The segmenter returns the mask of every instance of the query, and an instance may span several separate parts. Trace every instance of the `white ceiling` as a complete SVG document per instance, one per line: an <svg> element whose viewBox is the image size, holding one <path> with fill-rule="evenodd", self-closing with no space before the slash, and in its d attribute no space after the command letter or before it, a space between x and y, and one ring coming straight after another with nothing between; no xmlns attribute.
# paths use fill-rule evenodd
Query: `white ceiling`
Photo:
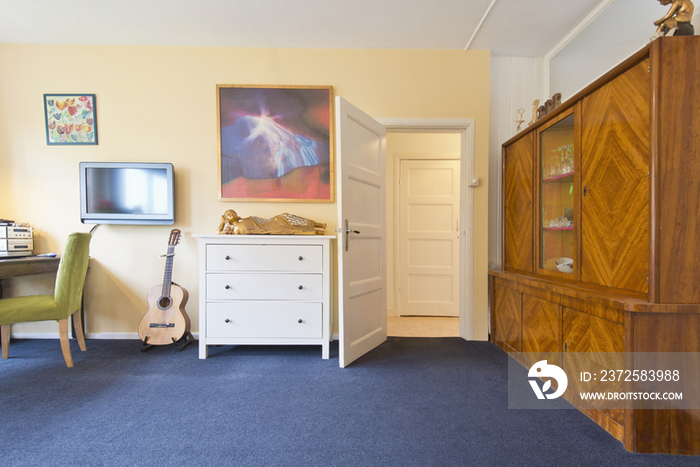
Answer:
<svg viewBox="0 0 700 467"><path fill-rule="evenodd" d="M0 43L108 45L161 45L295 48L462 49L489 49L494 55L543 57L604 0L208 0L0 0Z"/></svg>

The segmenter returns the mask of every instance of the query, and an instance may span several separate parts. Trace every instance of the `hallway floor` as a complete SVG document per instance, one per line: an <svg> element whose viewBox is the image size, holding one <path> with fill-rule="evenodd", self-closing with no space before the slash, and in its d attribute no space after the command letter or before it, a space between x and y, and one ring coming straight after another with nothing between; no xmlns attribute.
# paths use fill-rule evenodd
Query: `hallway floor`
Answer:
<svg viewBox="0 0 700 467"><path fill-rule="evenodd" d="M397 337L459 337L459 318L455 317L387 317L387 332L388 336Z"/></svg>

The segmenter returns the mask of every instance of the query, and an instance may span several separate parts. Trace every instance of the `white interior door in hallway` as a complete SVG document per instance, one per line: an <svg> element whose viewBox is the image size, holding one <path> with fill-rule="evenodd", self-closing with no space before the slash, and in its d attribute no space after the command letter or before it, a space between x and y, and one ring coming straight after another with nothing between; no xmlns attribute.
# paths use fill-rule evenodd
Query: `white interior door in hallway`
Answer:
<svg viewBox="0 0 700 467"><path fill-rule="evenodd" d="M399 311L400 316L459 316L460 306L459 296L460 266L459 262L460 208L460 160L401 160L400 183L399 243L400 247L399 294L400 298Z"/></svg>
<svg viewBox="0 0 700 467"><path fill-rule="evenodd" d="M336 126L338 210L338 227L339 315L339 365L344 367L387 340L386 241L386 128L368 115L337 95L336 100Z"/></svg>

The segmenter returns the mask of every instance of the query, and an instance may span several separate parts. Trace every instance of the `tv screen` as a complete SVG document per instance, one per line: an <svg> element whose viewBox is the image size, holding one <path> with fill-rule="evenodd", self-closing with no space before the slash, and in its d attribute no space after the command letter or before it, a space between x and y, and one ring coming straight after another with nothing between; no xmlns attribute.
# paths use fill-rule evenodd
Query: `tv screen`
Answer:
<svg viewBox="0 0 700 467"><path fill-rule="evenodd" d="M81 222L91 224L136 224L169 225L174 223L174 196L173 165L168 163L124 163L80 162L81 215Z"/></svg>

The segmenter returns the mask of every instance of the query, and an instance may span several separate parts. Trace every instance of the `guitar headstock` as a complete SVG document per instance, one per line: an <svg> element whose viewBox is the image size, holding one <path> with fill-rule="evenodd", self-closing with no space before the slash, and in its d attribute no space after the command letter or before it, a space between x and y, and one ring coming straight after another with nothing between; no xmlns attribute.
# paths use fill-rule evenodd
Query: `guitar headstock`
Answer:
<svg viewBox="0 0 700 467"><path fill-rule="evenodd" d="M170 233L168 244L168 246L173 246L173 247L179 243L180 239L181 231L178 229L173 229Z"/></svg>

